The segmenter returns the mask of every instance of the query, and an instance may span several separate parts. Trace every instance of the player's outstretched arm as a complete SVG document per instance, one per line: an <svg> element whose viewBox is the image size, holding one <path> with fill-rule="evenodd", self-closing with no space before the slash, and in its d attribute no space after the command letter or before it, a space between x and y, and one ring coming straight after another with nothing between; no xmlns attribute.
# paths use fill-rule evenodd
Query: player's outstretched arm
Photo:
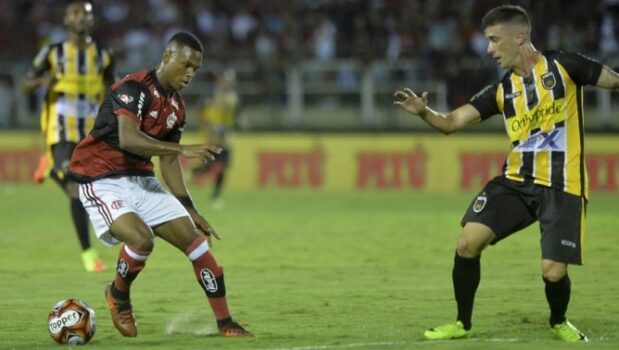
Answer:
<svg viewBox="0 0 619 350"><path fill-rule="evenodd" d="M182 168L178 156L167 155L165 156L160 156L160 165L162 176L170 191L181 203L188 211L195 225L206 236L209 246L212 246L211 238L214 237L219 240L222 238L219 235L202 215L198 211L194 205L185 183Z"/></svg>
<svg viewBox="0 0 619 350"><path fill-rule="evenodd" d="M158 156L171 155L176 156L180 155L189 158L202 158L206 160L214 160L214 154L221 153L221 148L207 145L183 145L173 142L168 142L157 140L142 132L139 123L129 116L120 114L118 117L119 128L118 126L120 148L129 152L145 156Z"/></svg>
<svg viewBox="0 0 619 350"><path fill-rule="evenodd" d="M466 104L447 114L443 114L435 111L427 106L427 99L428 93L424 92L419 96L415 94L410 88L405 88L394 93L395 100L394 104L400 107L409 113L420 116L426 123L445 134L450 134L474 124L479 123L481 119L480 113L471 104Z"/></svg>

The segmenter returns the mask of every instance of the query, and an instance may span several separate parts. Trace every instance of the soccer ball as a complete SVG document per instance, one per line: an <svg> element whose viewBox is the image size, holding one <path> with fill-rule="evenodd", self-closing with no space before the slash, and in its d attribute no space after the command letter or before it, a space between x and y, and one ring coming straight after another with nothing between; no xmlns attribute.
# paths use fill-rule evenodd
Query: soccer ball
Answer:
<svg viewBox="0 0 619 350"><path fill-rule="evenodd" d="M85 302L77 299L67 299L57 302L49 313L48 322L49 332L53 340L60 344L66 344L79 345L84 344L91 340L95 333L96 329L96 319L94 310L88 306Z"/></svg>

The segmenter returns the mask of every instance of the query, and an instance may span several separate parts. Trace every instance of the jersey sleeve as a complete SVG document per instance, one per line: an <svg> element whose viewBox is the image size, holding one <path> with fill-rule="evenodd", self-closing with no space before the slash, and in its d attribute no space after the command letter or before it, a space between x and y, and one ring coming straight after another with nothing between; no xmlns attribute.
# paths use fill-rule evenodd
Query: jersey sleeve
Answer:
<svg viewBox="0 0 619 350"><path fill-rule="evenodd" d="M127 80L113 87L111 97L113 111L116 116L123 114L127 115L134 119L140 123L143 115L150 105L152 98L151 94L147 86L139 82L131 80Z"/></svg>
<svg viewBox="0 0 619 350"><path fill-rule="evenodd" d="M477 109L481 116L482 121L491 117L498 114L502 113L498 106L497 99L497 95L498 83L486 86L471 98L470 103L473 107Z"/></svg>
<svg viewBox="0 0 619 350"><path fill-rule="evenodd" d="M596 85L602 71L603 65L599 62L583 55L578 53L570 52L562 53L564 52L555 52L554 57L559 64L565 68L569 75L575 83L582 86L587 85Z"/></svg>
<svg viewBox="0 0 619 350"><path fill-rule="evenodd" d="M51 49L51 45L46 45L41 48L36 56L33 61L33 64L31 70L35 76L40 76L51 69L51 65L49 61L49 56Z"/></svg>

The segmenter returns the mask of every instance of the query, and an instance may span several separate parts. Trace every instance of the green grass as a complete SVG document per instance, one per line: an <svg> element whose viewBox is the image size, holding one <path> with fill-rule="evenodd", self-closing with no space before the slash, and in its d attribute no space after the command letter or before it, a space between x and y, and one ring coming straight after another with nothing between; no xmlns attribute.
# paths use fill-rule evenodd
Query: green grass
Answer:
<svg viewBox="0 0 619 350"><path fill-rule="evenodd" d="M0 187L0 349L58 349L46 330L47 311L60 299L79 298L87 301L97 312L97 333L87 347L102 349L294 349L298 350L343 349L619 349L619 316L617 262L619 199L614 195L592 194L587 225L586 265L569 269L573 284L572 302L567 316L592 339L589 344L566 344L554 339L547 326L548 311L540 271L539 233L536 225L485 251L482 261L482 281L476 299L473 340L428 342L422 337L424 329L454 320L455 312L451 283L451 270L456 239L460 231L457 222L473 194L435 195L412 193L378 193L328 194L276 191L226 194L225 210L213 210L208 203L209 188L193 188L193 198L223 238L212 250L225 269L229 303L233 315L259 336L254 339L227 339L215 336L214 318L186 257L159 239L145 269L137 279L132 290L134 309L139 326L139 337L126 340L113 328L103 295L104 286L113 278L113 269L119 247L108 248L95 240L95 245L110 270L103 273L84 273L80 262L78 244L69 219L68 202L54 185L47 183L42 186Z"/></svg>

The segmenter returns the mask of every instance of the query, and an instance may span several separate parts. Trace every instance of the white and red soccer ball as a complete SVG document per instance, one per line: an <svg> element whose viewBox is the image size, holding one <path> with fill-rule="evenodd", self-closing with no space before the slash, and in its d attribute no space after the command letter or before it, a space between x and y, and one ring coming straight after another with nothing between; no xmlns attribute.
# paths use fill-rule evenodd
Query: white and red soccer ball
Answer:
<svg viewBox="0 0 619 350"><path fill-rule="evenodd" d="M88 306L85 302L77 299L67 299L58 302L49 313L48 320L49 333L54 341L61 344L81 345L86 343L91 340L95 333L96 329L96 319L94 310Z"/></svg>

